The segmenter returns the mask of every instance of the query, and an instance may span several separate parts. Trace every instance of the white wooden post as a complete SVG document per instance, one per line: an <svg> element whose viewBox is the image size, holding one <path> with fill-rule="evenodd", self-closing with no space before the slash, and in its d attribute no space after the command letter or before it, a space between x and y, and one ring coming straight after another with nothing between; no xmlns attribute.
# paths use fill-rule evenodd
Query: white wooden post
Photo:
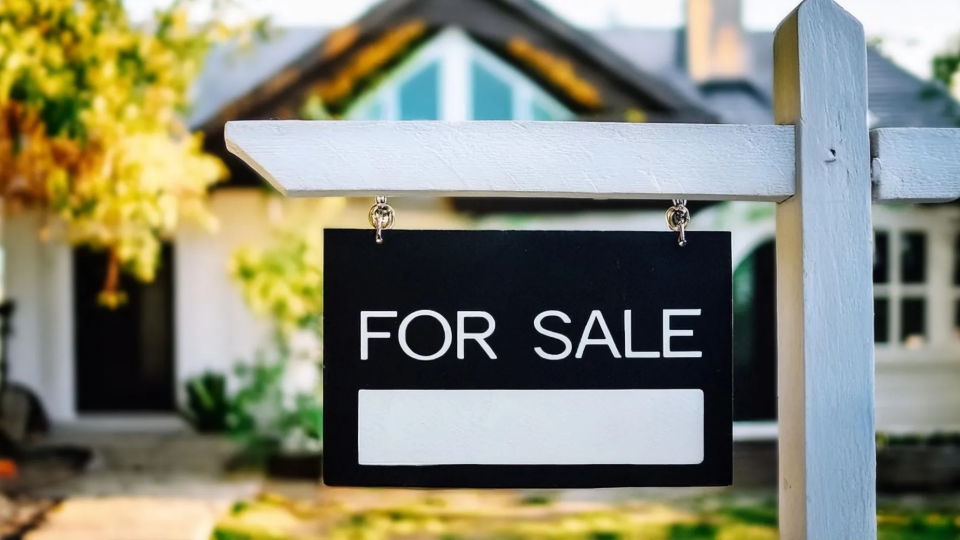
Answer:
<svg viewBox="0 0 960 540"><path fill-rule="evenodd" d="M775 116L778 124L795 124L796 144L796 195L778 205L776 219L779 389L780 533L782 539L814 539L831 540L876 538L873 308L870 152L867 127L866 46L862 25L831 0L806 0L778 27L775 38Z"/></svg>

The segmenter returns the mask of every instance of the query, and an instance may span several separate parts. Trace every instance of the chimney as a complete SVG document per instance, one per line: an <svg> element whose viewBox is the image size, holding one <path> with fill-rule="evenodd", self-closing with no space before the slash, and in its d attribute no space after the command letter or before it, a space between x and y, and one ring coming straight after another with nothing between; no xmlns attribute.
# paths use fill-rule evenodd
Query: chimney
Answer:
<svg viewBox="0 0 960 540"><path fill-rule="evenodd" d="M687 0L686 59L688 74L695 83L703 83L718 80L737 80L747 78L748 69L746 36L742 24L742 0Z"/></svg>

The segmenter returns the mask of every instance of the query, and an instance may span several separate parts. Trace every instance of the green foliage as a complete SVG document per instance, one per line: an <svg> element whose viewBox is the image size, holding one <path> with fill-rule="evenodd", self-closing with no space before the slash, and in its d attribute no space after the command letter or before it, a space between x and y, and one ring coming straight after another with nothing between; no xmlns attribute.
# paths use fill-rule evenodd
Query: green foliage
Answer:
<svg viewBox="0 0 960 540"><path fill-rule="evenodd" d="M712 540L716 538L719 527L714 523L700 522L702 523L685 524L687 523L670 525L667 537L671 540Z"/></svg>
<svg viewBox="0 0 960 540"><path fill-rule="evenodd" d="M276 229L273 242L267 247L243 247L231 259L230 274L238 284L246 303L255 313L269 318L277 334L268 360L262 352L253 364L238 366L237 375L244 384L237 398L233 432L264 447L267 443L287 449L318 451L322 446L323 421L320 388L294 396L284 395L282 382L293 362L312 362L320 374L320 352L292 346L299 336L313 336L319 340L322 329L322 232L325 222L340 211L347 202L341 198L326 198L302 208L301 218ZM308 343L307 349L318 348Z"/></svg>
<svg viewBox="0 0 960 540"><path fill-rule="evenodd" d="M302 430L303 435L306 439L319 442L322 441L323 425L323 408L316 395L303 394L295 396L295 407L289 414L285 415L281 425L283 430L287 432L295 430Z"/></svg>
<svg viewBox="0 0 960 540"><path fill-rule="evenodd" d="M891 434L877 433L877 445L878 449L894 447L943 447L947 446L960 448L960 433L954 432L935 432L931 434Z"/></svg>
<svg viewBox="0 0 960 540"><path fill-rule="evenodd" d="M283 386L284 375L289 362L289 351L284 347L277 346L277 355L271 357L261 352L252 363L238 363L235 367L235 374L239 383L239 389L231 398L228 426L229 434L244 444L246 461L253 466L261 465L268 456L284 450L317 452L322 444L323 423L322 418L322 404L317 394L300 394L292 397L285 394Z"/></svg>
<svg viewBox="0 0 960 540"><path fill-rule="evenodd" d="M720 514L738 522L755 525L760 525L776 527L778 522L777 507L775 503L770 503L766 504L746 505L733 506L720 510Z"/></svg>
<svg viewBox="0 0 960 540"><path fill-rule="evenodd" d="M248 247L242 248L235 253L231 262L231 275L239 284L246 303L257 314L269 316L282 334L289 335L301 329L307 329L319 335L322 309L322 248L316 233L311 234L302 230L281 230L276 232L274 244L266 249Z"/></svg>
<svg viewBox="0 0 960 540"><path fill-rule="evenodd" d="M935 56L932 62L933 78L949 88L953 87L953 77L960 68L960 51L948 52Z"/></svg>
<svg viewBox="0 0 960 540"><path fill-rule="evenodd" d="M551 504L555 501L556 497L544 494L531 494L521 499L520 504L530 506L543 506Z"/></svg>
<svg viewBox="0 0 960 540"><path fill-rule="evenodd" d="M950 94L956 89L955 77L960 68L960 50L954 49L934 57L932 64L933 77L934 81L921 90L919 98L925 100L943 100L943 115L954 120L955 124L960 125L960 108Z"/></svg>
<svg viewBox="0 0 960 540"><path fill-rule="evenodd" d="M259 354L253 363L239 363L235 366L234 373L239 383L239 389L232 398L231 412L228 424L232 436L256 445L255 439L278 439L280 435L280 418L283 405L282 379L285 365L278 361L271 361L265 358L263 354Z"/></svg>
<svg viewBox="0 0 960 540"><path fill-rule="evenodd" d="M226 430L228 417L231 406L226 387L226 378L222 374L207 372L199 376L189 379L186 384L187 403L183 414L195 429L202 433L220 433Z"/></svg>
<svg viewBox="0 0 960 540"><path fill-rule="evenodd" d="M926 513L920 512L914 513L898 512L881 512L878 518L878 540L954 540L960 536L960 529L957 516L938 513Z"/></svg>

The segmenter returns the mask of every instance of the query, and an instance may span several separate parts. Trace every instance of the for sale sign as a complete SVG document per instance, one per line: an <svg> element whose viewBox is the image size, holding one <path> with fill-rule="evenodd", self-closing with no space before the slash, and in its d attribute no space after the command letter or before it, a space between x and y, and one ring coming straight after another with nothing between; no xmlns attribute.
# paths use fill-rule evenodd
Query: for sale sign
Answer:
<svg viewBox="0 0 960 540"><path fill-rule="evenodd" d="M575 488L635 486L718 486L732 483L732 358L731 253L729 232L688 233L688 246L680 248L675 233L625 232L387 231L383 245L375 244L372 231L328 230L325 235L324 307L324 481L329 485L458 488Z"/></svg>

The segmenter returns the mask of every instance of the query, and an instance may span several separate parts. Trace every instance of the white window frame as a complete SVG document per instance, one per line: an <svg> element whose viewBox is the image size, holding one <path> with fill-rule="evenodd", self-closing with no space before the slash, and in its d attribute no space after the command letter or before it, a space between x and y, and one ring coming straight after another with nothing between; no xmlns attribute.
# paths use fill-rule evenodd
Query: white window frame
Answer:
<svg viewBox="0 0 960 540"><path fill-rule="evenodd" d="M439 62L439 120L458 121L472 120L473 100L472 62L476 62L509 85L513 91L513 120L532 120L534 102L549 111L554 120L574 120L576 115L524 74L474 41L462 29L451 27L442 31L403 62L382 82L362 94L347 110L344 117L349 120L363 119L369 109L379 103L381 107L381 120L399 120L401 115L400 106L400 87L422 69L432 62Z"/></svg>
<svg viewBox="0 0 960 540"><path fill-rule="evenodd" d="M874 285L874 296L888 299L888 343L875 343L877 363L955 362L960 354L960 340L954 327L956 303L960 300L960 286L953 285L954 248L957 237L960 233L960 208L944 205L932 208L923 208L915 206L892 207L874 206L874 231L882 231L888 233L888 283ZM917 232L926 234L926 282L922 284L905 284L901 282L900 254L902 233ZM925 323L927 340L922 347L910 348L901 342L901 298L922 297L926 303Z"/></svg>

